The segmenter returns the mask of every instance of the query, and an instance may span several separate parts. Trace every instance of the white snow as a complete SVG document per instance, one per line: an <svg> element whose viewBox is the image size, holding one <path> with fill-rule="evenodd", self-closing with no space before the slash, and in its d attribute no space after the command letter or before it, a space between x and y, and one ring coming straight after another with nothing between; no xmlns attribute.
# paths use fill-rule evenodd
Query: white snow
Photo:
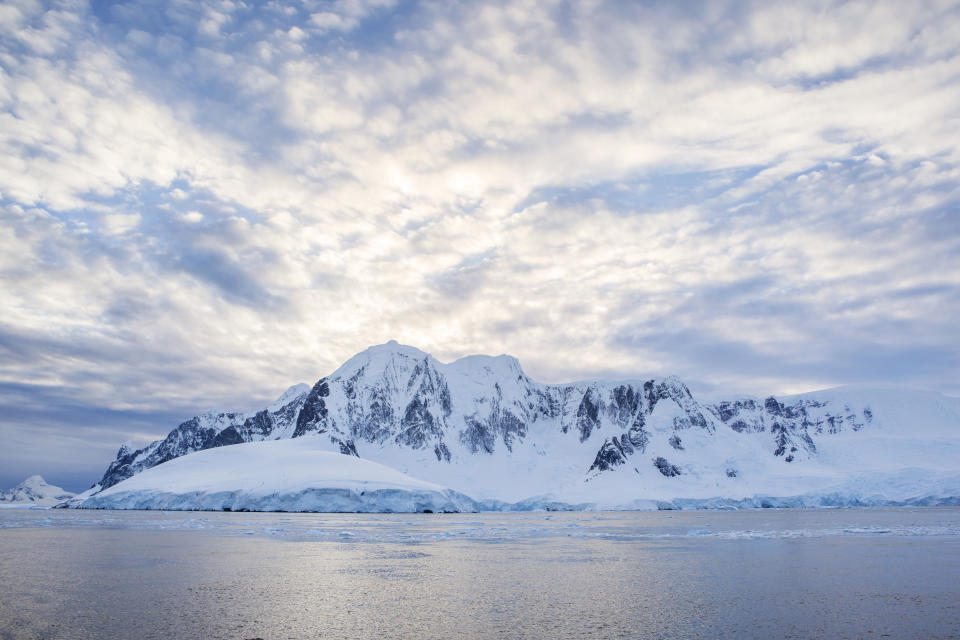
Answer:
<svg viewBox="0 0 960 640"><path fill-rule="evenodd" d="M377 463L323 450L323 437L308 436L291 440L253 442L195 452L172 460L147 470L86 499L79 506L83 508L206 510L365 512L463 511L476 509L476 505L469 499L438 485L413 478Z"/></svg>
<svg viewBox="0 0 960 640"><path fill-rule="evenodd" d="M298 383L290 387L273 402L268 408L271 413L279 410L294 400L298 397L307 393L310 391L310 386L305 383Z"/></svg>
<svg viewBox="0 0 960 640"><path fill-rule="evenodd" d="M73 497L75 495L59 487L47 483L41 475L33 475L11 489L0 492L0 506L40 506L47 507L55 505Z"/></svg>

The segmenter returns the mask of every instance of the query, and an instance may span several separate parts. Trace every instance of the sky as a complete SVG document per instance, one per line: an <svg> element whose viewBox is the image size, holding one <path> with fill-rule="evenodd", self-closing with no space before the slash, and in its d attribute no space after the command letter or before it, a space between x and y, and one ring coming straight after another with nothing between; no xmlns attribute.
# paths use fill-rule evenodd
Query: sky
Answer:
<svg viewBox="0 0 960 640"><path fill-rule="evenodd" d="M124 439L140 446L208 407L253 411L296 382L312 383L367 346L397 339L448 361L472 353L514 354L531 377L542 382L679 375L698 393L783 394L842 385L919 388L960 396L960 5L952 1L667 2L535 1L448 3L399 0L106 2L4 0L0 13L0 488L36 473L75 491L96 482Z"/></svg>

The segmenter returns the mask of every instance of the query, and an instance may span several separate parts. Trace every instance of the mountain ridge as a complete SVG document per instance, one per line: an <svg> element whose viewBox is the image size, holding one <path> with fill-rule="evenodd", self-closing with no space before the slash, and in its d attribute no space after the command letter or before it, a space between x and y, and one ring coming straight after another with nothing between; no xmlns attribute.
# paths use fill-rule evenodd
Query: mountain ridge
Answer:
<svg viewBox="0 0 960 640"><path fill-rule="evenodd" d="M838 389L759 399L740 396L710 404L699 402L677 376L629 381L582 381L551 386L528 378L516 357L472 355L445 364L421 350L392 341L363 350L310 387L295 385L261 411L204 413L180 424L164 438L135 451L123 446L97 486L102 490L149 468L194 451L247 442L308 437L322 438L328 450L375 461L476 497L516 500L568 486L575 492L600 478L617 477L620 485L630 486L625 477L633 470L636 495L692 486L717 489L717 495L745 490L744 477L825 475L824 460L836 458L832 445L866 429L872 435L865 442L908 428L892 393ZM935 434L946 433L952 448L960 419L960 400L940 395L919 397L910 390L903 395L922 407L909 410L935 424L925 430ZM527 493L520 492L496 477L512 477ZM945 415L937 417L935 407L941 406Z"/></svg>

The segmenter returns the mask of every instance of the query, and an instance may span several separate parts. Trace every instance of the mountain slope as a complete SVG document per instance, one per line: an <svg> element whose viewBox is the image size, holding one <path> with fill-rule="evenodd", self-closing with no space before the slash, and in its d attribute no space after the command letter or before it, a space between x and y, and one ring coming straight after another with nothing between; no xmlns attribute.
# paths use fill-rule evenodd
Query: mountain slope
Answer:
<svg viewBox="0 0 960 640"><path fill-rule="evenodd" d="M317 438L305 438L297 441L289 440L247 443L191 453L145 471L82 501L82 508L260 511L386 512L456 512L477 510L479 505L467 497L434 484L412 478L380 464L325 451Z"/></svg>
<svg viewBox="0 0 960 640"><path fill-rule="evenodd" d="M926 492L937 495L960 464L960 400L931 393L840 389L782 398L739 398L708 404L698 402L679 378L619 382L591 381L549 386L529 379L512 356L471 356L446 364L417 349L392 342L367 349L309 388L304 385L293 387L271 406L253 414L206 413L184 422L163 439L136 451L124 446L99 483L102 489L189 452L246 442L312 437L313 446L373 461L478 498L518 502L538 495L550 500L618 506L640 499L662 500L763 495L797 495L839 487L861 473L901 473L909 469L924 469L929 475Z"/></svg>

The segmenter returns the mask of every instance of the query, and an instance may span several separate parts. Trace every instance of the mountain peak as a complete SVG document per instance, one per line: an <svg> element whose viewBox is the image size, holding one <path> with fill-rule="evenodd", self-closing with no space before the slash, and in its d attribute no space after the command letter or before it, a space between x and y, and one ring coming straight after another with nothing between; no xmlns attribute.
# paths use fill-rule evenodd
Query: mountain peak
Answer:
<svg viewBox="0 0 960 640"><path fill-rule="evenodd" d="M469 355L458 359L450 364L451 368L458 370L468 375L486 377L492 376L507 380L514 379L518 376L525 376L518 359L510 355L502 354L497 356L481 355Z"/></svg>
<svg viewBox="0 0 960 640"><path fill-rule="evenodd" d="M337 369L330 377L335 378L351 376L362 368L369 368L378 369L385 368L390 362L400 358L405 358L417 360L432 358L429 354L415 347L401 344L395 340L391 340L385 343L371 346L353 356Z"/></svg>
<svg viewBox="0 0 960 640"><path fill-rule="evenodd" d="M280 395L267 409L272 412L278 410L291 402L301 395L303 395L309 392L311 388L307 383L299 383L291 386Z"/></svg>
<svg viewBox="0 0 960 640"><path fill-rule="evenodd" d="M402 344L397 341L392 339L385 343L368 347L363 353L384 353L399 354L417 357L428 355L423 351L410 345Z"/></svg>
<svg viewBox="0 0 960 640"><path fill-rule="evenodd" d="M18 485L18 487L31 488L48 485L42 475L36 474L30 476Z"/></svg>
<svg viewBox="0 0 960 640"><path fill-rule="evenodd" d="M41 475L32 475L13 488L5 491L0 491L0 502L18 504L31 504L41 506L51 506L69 498L74 495L61 488L47 483Z"/></svg>
<svg viewBox="0 0 960 640"><path fill-rule="evenodd" d="M449 366L462 371L512 376L524 375L520 362L513 355L501 354L496 356L475 354L462 357L446 365L442 365L430 354L420 349L391 339L385 343L371 346L353 356L337 369L330 377L341 377L352 374L362 367L380 369L397 358L406 358L419 361L430 360L434 365Z"/></svg>

